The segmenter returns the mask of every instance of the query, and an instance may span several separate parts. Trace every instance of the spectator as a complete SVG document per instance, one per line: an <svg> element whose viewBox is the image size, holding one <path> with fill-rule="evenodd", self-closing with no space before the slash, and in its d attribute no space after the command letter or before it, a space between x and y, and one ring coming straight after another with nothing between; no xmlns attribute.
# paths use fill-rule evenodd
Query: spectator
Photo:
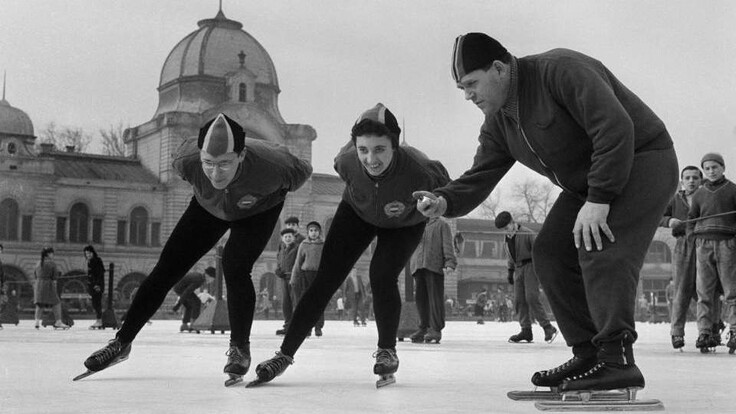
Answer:
<svg viewBox="0 0 736 414"><path fill-rule="evenodd" d="M54 249L50 247L42 248L40 261L35 270L34 300L35 308L35 328L39 329L43 307L51 307L55 318L54 329L70 329L62 320L62 314L61 303L57 289L57 283L60 273L54 261Z"/></svg>

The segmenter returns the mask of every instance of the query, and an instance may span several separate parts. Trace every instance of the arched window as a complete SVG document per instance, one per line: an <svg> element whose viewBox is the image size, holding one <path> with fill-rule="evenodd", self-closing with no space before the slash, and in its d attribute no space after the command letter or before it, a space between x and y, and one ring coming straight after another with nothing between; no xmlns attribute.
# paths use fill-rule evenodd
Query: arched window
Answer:
<svg viewBox="0 0 736 414"><path fill-rule="evenodd" d="M246 102L246 90L247 92L246 84L244 83L240 83L239 86L239 102Z"/></svg>
<svg viewBox="0 0 736 414"><path fill-rule="evenodd" d="M70 210L70 218L69 241L75 243L88 243L89 211L88 207L83 203L75 203Z"/></svg>
<svg viewBox="0 0 736 414"><path fill-rule="evenodd" d="M3 200L0 204L0 240L18 240L19 214L19 208L16 201L10 198Z"/></svg>
<svg viewBox="0 0 736 414"><path fill-rule="evenodd" d="M671 263L671 254L669 246L665 243L661 241L653 241L650 246L645 259L645 263Z"/></svg>
<svg viewBox="0 0 736 414"><path fill-rule="evenodd" d="M141 207L135 207L131 213L130 218L130 225L129 240L131 245L142 246L146 245L147 237L148 214L145 208Z"/></svg>

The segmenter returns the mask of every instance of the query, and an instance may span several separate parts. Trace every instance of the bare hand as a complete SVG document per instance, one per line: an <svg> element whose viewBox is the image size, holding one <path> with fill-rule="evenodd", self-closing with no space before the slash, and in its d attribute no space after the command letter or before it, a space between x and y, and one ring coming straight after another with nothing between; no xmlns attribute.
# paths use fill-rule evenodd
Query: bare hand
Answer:
<svg viewBox="0 0 736 414"><path fill-rule="evenodd" d="M593 247L593 241L598 251L603 250L603 244L601 236L601 231L606 235L610 242L615 242L615 239L607 223L607 217L610 210L610 205L588 202L585 203L578 213L573 230L575 244L576 248L580 248L581 244L581 237L587 251L591 251Z"/></svg>
<svg viewBox="0 0 736 414"><path fill-rule="evenodd" d="M425 216L430 218L442 216L446 211L447 206L446 201L443 197L439 197L428 191L416 191L411 194L417 201L417 210Z"/></svg>
<svg viewBox="0 0 736 414"><path fill-rule="evenodd" d="M670 228L674 228L681 224L682 222L682 221L676 218L670 218L669 222L669 226Z"/></svg>

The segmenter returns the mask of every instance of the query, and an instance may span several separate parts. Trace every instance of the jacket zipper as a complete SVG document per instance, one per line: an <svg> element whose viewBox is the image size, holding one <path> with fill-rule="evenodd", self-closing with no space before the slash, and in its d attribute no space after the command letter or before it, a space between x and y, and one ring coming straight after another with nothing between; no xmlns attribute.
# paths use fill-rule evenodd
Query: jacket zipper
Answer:
<svg viewBox="0 0 736 414"><path fill-rule="evenodd" d="M547 171L551 172L554 178L557 185L564 190L570 193L574 194L576 193L563 186L559 178L556 174L542 159L534 149L531 145L519 121L517 125L520 132L525 142L530 150L533 154Z"/></svg>
<svg viewBox="0 0 736 414"><path fill-rule="evenodd" d="M374 185L374 200L375 212L375 216L377 219L381 216L379 216L378 199L378 192L379 184L377 181Z"/></svg>

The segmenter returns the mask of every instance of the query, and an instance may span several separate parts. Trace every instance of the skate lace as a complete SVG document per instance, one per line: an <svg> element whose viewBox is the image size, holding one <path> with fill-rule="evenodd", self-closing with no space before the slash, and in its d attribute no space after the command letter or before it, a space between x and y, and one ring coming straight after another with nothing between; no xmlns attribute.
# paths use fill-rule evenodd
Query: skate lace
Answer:
<svg viewBox="0 0 736 414"><path fill-rule="evenodd" d="M228 358L228 362L233 362L238 364L242 364L245 358L244 357L243 353L239 348L235 346L231 346L225 353Z"/></svg>
<svg viewBox="0 0 736 414"><path fill-rule="evenodd" d="M122 345L117 339L109 340L109 344L106 347L95 353L94 357L97 362L100 363L104 362L116 356L120 352Z"/></svg>
<svg viewBox="0 0 736 414"><path fill-rule="evenodd" d="M379 349L373 353L373 357L376 358L376 364L386 365L390 365L396 357L395 351L388 349Z"/></svg>
<svg viewBox="0 0 736 414"><path fill-rule="evenodd" d="M259 368L267 371L272 374L280 373L281 371L285 370L286 366L294 363L293 358L290 357L280 352L276 352L276 357L274 357L269 360L262 363Z"/></svg>
<svg viewBox="0 0 736 414"><path fill-rule="evenodd" d="M578 380L586 378L594 374L605 366L605 364L603 363L598 363L589 370L581 374L572 377L571 379L574 380Z"/></svg>
<svg viewBox="0 0 736 414"><path fill-rule="evenodd" d="M562 372L570 367L577 359L577 357L574 357L559 366L556 367L549 370L545 371L545 375L550 375Z"/></svg>

